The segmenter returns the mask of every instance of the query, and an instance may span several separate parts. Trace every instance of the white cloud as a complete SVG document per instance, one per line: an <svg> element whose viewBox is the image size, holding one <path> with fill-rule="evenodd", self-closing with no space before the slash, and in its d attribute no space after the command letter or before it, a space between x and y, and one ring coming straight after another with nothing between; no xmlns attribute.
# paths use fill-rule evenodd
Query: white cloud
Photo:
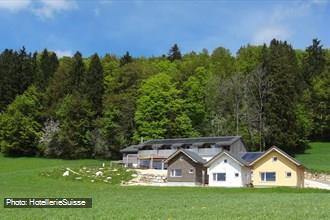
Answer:
<svg viewBox="0 0 330 220"><path fill-rule="evenodd" d="M311 3L317 5L323 6L328 4L329 2L329 0L312 0Z"/></svg>
<svg viewBox="0 0 330 220"><path fill-rule="evenodd" d="M24 11L29 11L38 16L42 18L52 18L55 14L60 12L73 10L78 8L78 5L75 0L33 0L35 1L29 0L0 0L0 9L7 10L11 12L16 12L26 10Z"/></svg>
<svg viewBox="0 0 330 220"><path fill-rule="evenodd" d="M22 10L29 8L31 4L31 0L0 0L0 9L3 9L8 10L12 12L14 12Z"/></svg>
<svg viewBox="0 0 330 220"><path fill-rule="evenodd" d="M325 0L310 0L308 1L294 1L289 5L278 5L269 12L263 16L263 20L256 19L257 23L254 27L252 38L253 43L262 44L267 43L274 38L282 40L288 40L296 33L297 25L303 17L313 16L313 12L312 8L321 6L325 5L329 2Z"/></svg>
<svg viewBox="0 0 330 220"><path fill-rule="evenodd" d="M73 56L73 52L70 50L52 50L56 53L57 57L58 57L60 58L66 56L71 57Z"/></svg>
<svg viewBox="0 0 330 220"><path fill-rule="evenodd" d="M268 43L274 38L282 40L288 40L292 33L290 32L288 28L282 27L268 26L260 29L257 31L256 32L253 37L253 43L259 44Z"/></svg>
<svg viewBox="0 0 330 220"><path fill-rule="evenodd" d="M33 9L33 11L36 15L41 17L44 18L51 18L55 15L54 14L62 11L66 11L73 10L78 8L78 6L76 2L71 0L41 0L40 2L40 6Z"/></svg>

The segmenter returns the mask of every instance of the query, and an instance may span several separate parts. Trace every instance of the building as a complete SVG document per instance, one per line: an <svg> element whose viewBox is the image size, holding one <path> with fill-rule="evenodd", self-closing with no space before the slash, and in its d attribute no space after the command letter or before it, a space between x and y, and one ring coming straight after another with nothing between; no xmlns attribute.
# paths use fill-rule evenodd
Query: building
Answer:
<svg viewBox="0 0 330 220"><path fill-rule="evenodd" d="M196 153L192 151L182 149L178 150L164 161L167 165L167 180L169 185L181 185L188 186L201 185L207 182L207 176L206 169L204 166L205 160Z"/></svg>
<svg viewBox="0 0 330 220"><path fill-rule="evenodd" d="M241 158L241 156L249 154L249 153L242 154L238 155L234 155L226 151L222 151L211 159L205 165L207 168L208 178L209 176L208 184L209 186L232 187L241 187L248 186L251 182L250 169L248 165L249 163Z"/></svg>
<svg viewBox="0 0 330 220"><path fill-rule="evenodd" d="M169 156L173 154L179 149L184 149L193 152L198 155L202 158L207 161L223 150L228 150L232 155L237 155L242 152L246 152L245 146L240 136L223 136L219 137L210 137L188 138L166 139L160 139L150 140L140 144L136 145L132 145L121 150L123 156L122 163L127 167L149 168L156 169L167 169L165 161Z"/></svg>
<svg viewBox="0 0 330 220"><path fill-rule="evenodd" d="M252 183L255 187L280 186L304 187L304 166L299 162L283 151L278 148L274 146L265 152L259 157L250 163L250 167L252 171L251 177Z"/></svg>

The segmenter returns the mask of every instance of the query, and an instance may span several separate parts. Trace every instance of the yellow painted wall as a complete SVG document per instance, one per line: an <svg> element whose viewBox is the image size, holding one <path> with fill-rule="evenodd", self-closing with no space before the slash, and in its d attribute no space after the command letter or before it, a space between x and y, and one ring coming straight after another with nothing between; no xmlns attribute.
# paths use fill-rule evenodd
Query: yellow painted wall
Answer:
<svg viewBox="0 0 330 220"><path fill-rule="evenodd" d="M304 187L304 168L298 166L290 160L281 154L276 151L273 151L255 163L252 168L252 175L251 179L254 186L289 186ZM276 172L276 181L272 182L265 182L261 181L261 172ZM291 172L291 177L287 177L285 172ZM273 156L277 157L277 161L273 163Z"/></svg>

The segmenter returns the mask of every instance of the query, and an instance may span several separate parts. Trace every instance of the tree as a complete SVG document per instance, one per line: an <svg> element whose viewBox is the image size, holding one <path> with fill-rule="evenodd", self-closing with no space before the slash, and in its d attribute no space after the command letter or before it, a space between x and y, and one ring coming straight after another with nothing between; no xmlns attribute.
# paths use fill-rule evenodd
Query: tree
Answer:
<svg viewBox="0 0 330 220"><path fill-rule="evenodd" d="M71 93L72 89L72 84L71 86L72 79L70 75L71 69L73 62L72 58L66 57L65 57L60 60L59 65L59 66L54 74L54 76L50 79L49 84L45 92L46 99L46 103L48 116L55 117L55 112L57 108L57 106L65 96Z"/></svg>
<svg viewBox="0 0 330 220"><path fill-rule="evenodd" d="M94 151L92 143L92 132L94 127L93 120L95 114L92 110L91 105L85 98L80 96L79 94L75 93L75 94L66 96L61 103L58 108L56 112L56 118L59 122L59 131L55 134L45 150L45 155L51 157L55 157L68 159L83 158L88 158L92 157Z"/></svg>
<svg viewBox="0 0 330 220"><path fill-rule="evenodd" d="M137 101L137 108L135 115L136 130L134 134L134 139L137 143L142 136L145 139L180 137L196 136L197 132L193 129L190 118L184 113L184 101L180 97L180 91L176 89L176 85L172 81L171 77L164 73L160 73L146 80L139 91L140 96Z"/></svg>
<svg viewBox="0 0 330 220"><path fill-rule="evenodd" d="M143 60L137 60L124 66L123 66L118 70L115 64L111 75L107 76L106 83L107 88L105 96L105 101L102 119L101 120L103 125L102 128L112 152L117 155L120 154L119 150L124 146L126 146L132 143L132 137L135 129L134 116L136 109L136 101L138 97L138 90L143 80L148 78L153 72L155 68L154 66L144 62Z"/></svg>
<svg viewBox="0 0 330 220"><path fill-rule="evenodd" d="M0 146L1 150L5 155L12 156L32 156L38 154L38 145L39 139L41 135L41 127L40 114L42 110L40 99L40 95L37 91L35 87L31 86L26 92L21 95L16 97L14 101L8 106L5 112L0 114Z"/></svg>
<svg viewBox="0 0 330 220"><path fill-rule="evenodd" d="M102 112L102 102L104 91L104 81L103 68L101 64L100 60L97 54L94 54L91 58L85 81L85 93L89 100L92 104L93 111L97 112L98 117Z"/></svg>
<svg viewBox="0 0 330 220"><path fill-rule="evenodd" d="M83 91L83 85L85 77L86 72L85 67L85 65L83 61L82 56L80 52L76 52L73 58L73 62L70 71L70 75L71 81L69 85L70 87L70 91L71 93L74 92L82 93Z"/></svg>
<svg viewBox="0 0 330 220"><path fill-rule="evenodd" d="M243 113L242 108L245 90L243 82L245 81L241 74L236 73L227 78L223 78L217 75L213 75L210 79L207 86L208 87L207 96L207 104L210 110L210 114L211 128L210 128L212 135L218 136L219 135L240 135L243 129L242 123Z"/></svg>
<svg viewBox="0 0 330 220"><path fill-rule="evenodd" d="M176 60L181 60L182 56L179 48L177 44L174 44L169 51L168 56L167 58L172 62Z"/></svg>
<svg viewBox="0 0 330 220"><path fill-rule="evenodd" d="M252 73L253 72L257 69L261 62L262 50L262 46L256 46L248 45L240 48L237 53L236 61L237 71L241 73L248 74Z"/></svg>
<svg viewBox="0 0 330 220"><path fill-rule="evenodd" d="M297 120L295 113L298 87L297 87L299 79L298 74L298 66L295 53L291 46L286 43L275 39L271 41L265 64L264 65L266 69L267 79L272 84L272 90L266 96L265 110L266 118L265 124L269 129L266 136L266 145L268 146L275 145L280 147L291 154L304 150L305 146L305 137L299 137L296 131L298 127Z"/></svg>
<svg viewBox="0 0 330 220"><path fill-rule="evenodd" d="M123 66L127 64L132 62L133 60L133 59L130 55L128 51L124 54L124 56L120 58L120 66Z"/></svg>
<svg viewBox="0 0 330 220"><path fill-rule="evenodd" d="M303 76L302 76L305 82L309 85L310 85L314 77L315 77L322 73L325 67L326 62L325 57L325 53L319 40L315 39L313 39L312 45L306 48L306 52L304 57L303 60L304 60L303 65Z"/></svg>
<svg viewBox="0 0 330 220"><path fill-rule="evenodd" d="M298 107L297 116L300 121L300 136L305 135L305 136L310 135L312 139L326 139L326 134L330 129L327 111L328 106L329 108L327 94L328 96L326 85L329 79L329 71L327 70L326 55L325 51L320 44L319 40L313 38L312 46L307 47L303 58L301 86L301 94L299 102L297 106Z"/></svg>
<svg viewBox="0 0 330 220"><path fill-rule="evenodd" d="M248 130L250 135L250 139L254 139L255 134L254 134L256 130L258 138L257 142L259 146L259 151L264 151L266 146L265 145L265 139L267 128L265 124L266 117L265 112L265 107L266 99L267 95L271 92L272 88L271 82L270 82L266 72L262 64L258 66L256 70L249 74L247 78L247 95L246 100L247 104L246 115L246 121L248 126Z"/></svg>
<svg viewBox="0 0 330 220"><path fill-rule="evenodd" d="M229 76L230 75L236 72L235 65L235 60L232 56L229 50L222 47L217 47L213 52L211 56L211 64L212 72L216 75L223 77Z"/></svg>
<svg viewBox="0 0 330 220"><path fill-rule="evenodd" d="M22 94L31 84L33 80L34 70L33 59L30 54L27 53L24 47L18 52L6 49L0 56L0 111L4 110L6 106L14 100L16 96Z"/></svg>
<svg viewBox="0 0 330 220"><path fill-rule="evenodd" d="M39 65L39 67L36 71L35 76L35 80L34 80L36 84L40 90L45 90L45 89L48 85L49 81L53 76L57 69L59 64L56 54L52 52L53 53L48 52L45 48L41 54Z"/></svg>
<svg viewBox="0 0 330 220"><path fill-rule="evenodd" d="M195 70L195 74L189 77L188 80L183 83L183 92L182 96L185 101L185 111L191 120L192 125L195 130L199 131L200 134L206 135L208 126L207 125L208 112L207 110L206 99L207 83L210 77L210 73L203 67L199 67Z"/></svg>

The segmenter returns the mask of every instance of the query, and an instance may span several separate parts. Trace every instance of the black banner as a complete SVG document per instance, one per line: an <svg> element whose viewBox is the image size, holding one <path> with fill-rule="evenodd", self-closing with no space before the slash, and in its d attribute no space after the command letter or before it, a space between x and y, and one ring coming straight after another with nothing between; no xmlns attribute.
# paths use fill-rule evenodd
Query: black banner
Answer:
<svg viewBox="0 0 330 220"><path fill-rule="evenodd" d="M4 198L4 208L92 208L92 198Z"/></svg>

